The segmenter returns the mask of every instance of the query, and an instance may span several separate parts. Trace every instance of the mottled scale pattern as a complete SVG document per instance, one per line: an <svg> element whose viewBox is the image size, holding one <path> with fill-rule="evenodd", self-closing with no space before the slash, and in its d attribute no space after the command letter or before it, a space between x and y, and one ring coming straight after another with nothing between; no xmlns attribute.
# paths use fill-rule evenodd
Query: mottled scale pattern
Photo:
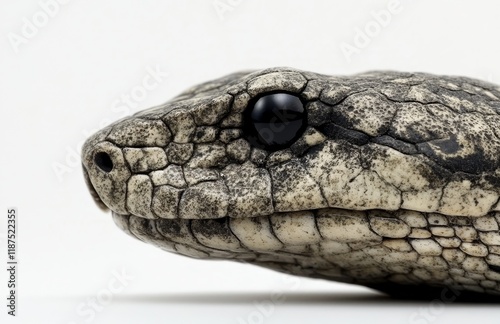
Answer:
<svg viewBox="0 0 500 324"><path fill-rule="evenodd" d="M82 159L85 176L93 197L102 207L111 209L115 223L129 235L168 251L199 259L231 259L297 275L365 285L393 294L437 288L451 288L458 291L496 295L500 294L500 87L470 78L381 71L348 76L330 76L288 68L273 68L260 71L237 73L193 87L169 102L118 121L91 136L83 146ZM307 126L301 137L284 149L275 152L252 146L245 133L244 112L255 97L274 92L292 93L302 98L307 112ZM106 173L96 165L95 155L103 152L111 158L112 170Z"/></svg>

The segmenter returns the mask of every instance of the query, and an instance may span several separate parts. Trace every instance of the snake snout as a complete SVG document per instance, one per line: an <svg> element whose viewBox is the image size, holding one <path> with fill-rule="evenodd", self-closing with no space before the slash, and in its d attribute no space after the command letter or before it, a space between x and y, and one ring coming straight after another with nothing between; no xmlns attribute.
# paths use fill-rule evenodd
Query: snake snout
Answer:
<svg viewBox="0 0 500 324"><path fill-rule="evenodd" d="M124 214L128 213L125 205L126 203L127 182L131 175L131 173L127 165L121 148L101 137L101 133L97 133L94 137L88 140L84 145L82 151L82 160L85 177L89 190L94 199L101 208L105 210L110 209L115 212Z"/></svg>

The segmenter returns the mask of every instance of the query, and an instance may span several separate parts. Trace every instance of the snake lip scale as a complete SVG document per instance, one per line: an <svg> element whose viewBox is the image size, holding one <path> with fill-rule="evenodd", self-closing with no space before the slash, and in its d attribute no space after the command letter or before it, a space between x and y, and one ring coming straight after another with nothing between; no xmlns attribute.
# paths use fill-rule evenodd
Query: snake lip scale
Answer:
<svg viewBox="0 0 500 324"><path fill-rule="evenodd" d="M92 196L101 208L111 210L113 219L119 228L133 237L167 251L195 258L231 260L250 263L290 274L369 286L397 297L414 296L433 298L448 288L459 295L490 300L500 294L500 86L469 78L416 73L378 71L346 76L332 76L282 67L235 73L195 86L164 104L142 111L116 122L92 135L82 147L82 160L85 178Z"/></svg>

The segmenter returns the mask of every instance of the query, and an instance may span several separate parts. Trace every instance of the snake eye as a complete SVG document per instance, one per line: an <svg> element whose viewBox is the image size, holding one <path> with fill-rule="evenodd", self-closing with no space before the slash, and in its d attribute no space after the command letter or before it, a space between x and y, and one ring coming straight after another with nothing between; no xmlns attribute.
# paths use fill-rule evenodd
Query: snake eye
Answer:
<svg viewBox="0 0 500 324"><path fill-rule="evenodd" d="M307 124L307 118L303 103L300 98L294 95L286 93L274 93L261 96L250 102L249 106L244 114L244 120L246 139L254 146L273 151L285 148L297 140L303 133Z"/></svg>

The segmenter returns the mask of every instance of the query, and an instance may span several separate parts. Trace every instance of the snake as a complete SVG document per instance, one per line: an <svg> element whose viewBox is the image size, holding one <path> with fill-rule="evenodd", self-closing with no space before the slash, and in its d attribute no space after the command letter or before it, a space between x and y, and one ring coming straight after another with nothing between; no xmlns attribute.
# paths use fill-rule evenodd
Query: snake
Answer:
<svg viewBox="0 0 500 324"><path fill-rule="evenodd" d="M84 177L95 202L105 210L110 210L115 224L128 235L166 251L198 259L233 260L293 275L365 286L396 297L415 296L499 296L500 289L500 86L467 77L391 71L375 71L343 76L328 75L284 67L234 73L190 88L166 103L141 111L110 124L89 137L84 144L81 152Z"/></svg>

